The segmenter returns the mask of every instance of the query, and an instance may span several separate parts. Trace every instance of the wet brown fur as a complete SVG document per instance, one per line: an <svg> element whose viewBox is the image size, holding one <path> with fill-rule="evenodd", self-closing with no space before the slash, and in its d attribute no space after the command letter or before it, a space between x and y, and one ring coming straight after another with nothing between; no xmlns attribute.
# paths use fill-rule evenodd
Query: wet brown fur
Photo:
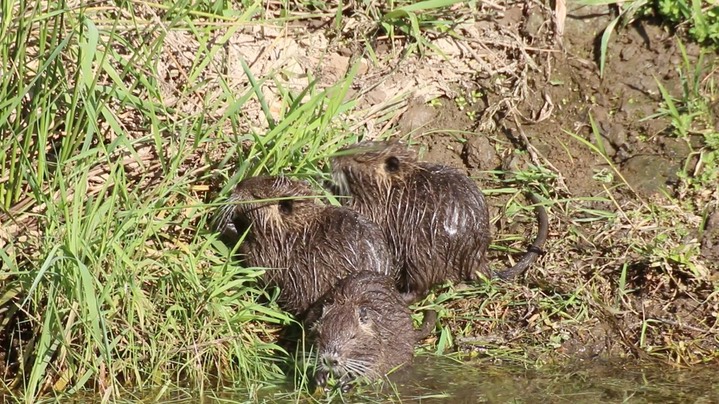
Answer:
<svg viewBox="0 0 719 404"><path fill-rule="evenodd" d="M540 221L539 235L532 248L515 267L496 274L491 273L485 256L491 240L488 208L483 194L469 177L451 167L418 161L415 153L399 142L363 142L341 150L332 162L333 178L340 194L351 196L343 203L381 226L388 240L396 265L400 267L399 289L405 294L405 300L411 302L422 298L433 285L449 280L456 282L476 280L477 273L508 279L522 273L536 258L547 234L546 212L538 205L537 210Z"/></svg>
<svg viewBox="0 0 719 404"><path fill-rule="evenodd" d="M238 242L245 233L238 250L247 266L268 268L263 277L264 282L271 286L278 286L281 290L278 301L282 308L301 318L309 307L337 282L349 274L363 270L367 270L395 277L398 272L393 267L388 247L378 226L356 212L346 208L320 204L313 196L318 194L305 182L282 177L262 176L244 179L236 187L226 206L220 209L217 228L228 239Z"/></svg>
<svg viewBox="0 0 719 404"><path fill-rule="evenodd" d="M325 385L331 373L344 385L359 376L374 379L381 377L397 366L411 362L415 343L426 335L434 325L434 316L426 317L423 329L414 331L410 312L396 288L394 279L374 272L363 271L347 277L312 307L307 321L313 324L311 333L318 351L318 363L315 378L316 383L321 386Z"/></svg>

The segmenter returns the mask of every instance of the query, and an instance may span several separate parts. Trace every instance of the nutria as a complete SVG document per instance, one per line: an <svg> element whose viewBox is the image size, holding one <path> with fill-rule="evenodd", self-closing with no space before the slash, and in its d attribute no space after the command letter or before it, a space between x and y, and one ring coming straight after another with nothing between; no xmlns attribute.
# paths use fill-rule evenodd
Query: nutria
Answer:
<svg viewBox="0 0 719 404"><path fill-rule="evenodd" d="M309 183L280 176L261 176L244 179L237 185L227 203L219 210L215 226L226 238L237 242L245 235L238 249L245 265L268 268L262 278L267 285L280 287L278 302L283 309L302 319L306 310L338 281L350 273L366 270L394 277L398 277L398 271L393 266L388 246L379 227L356 212L347 208L321 204Z"/></svg>
<svg viewBox="0 0 719 404"><path fill-rule="evenodd" d="M450 167L418 161L415 153L399 142L369 141L344 148L332 159L332 170L337 192L350 197L344 200L344 204L379 224L383 229L396 263L401 268L399 287L407 302L413 302L423 297L433 285L449 280L456 282L476 280L477 273L509 279L523 273L537 257L547 237L548 221L545 210L536 196L530 194L539 222L538 236L521 260L513 267L497 273L490 272L486 254L491 239L488 208L482 193L469 177Z"/></svg>
<svg viewBox="0 0 719 404"><path fill-rule="evenodd" d="M370 380L380 378L396 367L412 361L414 348L414 344L424 337L433 329L436 315L433 311L426 312L422 328L418 331L413 328L410 312L396 286L396 279L375 272L361 271L350 275L343 279L311 308L306 321L311 324L310 333L317 349L317 369L315 375L315 381L318 386L325 386L331 374L345 390L352 385L349 383L360 376Z"/></svg>

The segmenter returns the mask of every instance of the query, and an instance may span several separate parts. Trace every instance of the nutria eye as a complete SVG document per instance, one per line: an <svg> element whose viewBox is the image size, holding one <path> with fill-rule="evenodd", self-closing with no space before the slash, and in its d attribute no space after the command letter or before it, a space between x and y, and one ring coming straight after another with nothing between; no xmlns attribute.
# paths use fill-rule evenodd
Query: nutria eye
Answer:
<svg viewBox="0 0 719 404"><path fill-rule="evenodd" d="M398 171L400 167L400 162L398 158L394 156L389 156L385 161L385 170L388 172L393 173Z"/></svg>
<svg viewBox="0 0 719 404"><path fill-rule="evenodd" d="M326 299L322 304L322 316L326 315L326 314L330 309L330 308L334 303L332 299Z"/></svg>
<svg viewBox="0 0 719 404"><path fill-rule="evenodd" d="M280 213L287 215L291 214L293 210L293 204L291 200L283 200L279 201L278 206Z"/></svg>
<svg viewBox="0 0 719 404"><path fill-rule="evenodd" d="M368 322L368 318L367 311L366 307L361 307L358 309L359 319L362 324L366 324Z"/></svg>

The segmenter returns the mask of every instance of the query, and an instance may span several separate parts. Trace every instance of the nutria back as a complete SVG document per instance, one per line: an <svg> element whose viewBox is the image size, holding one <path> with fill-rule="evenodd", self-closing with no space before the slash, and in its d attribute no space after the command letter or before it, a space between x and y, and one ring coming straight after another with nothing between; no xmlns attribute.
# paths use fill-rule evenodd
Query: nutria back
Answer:
<svg viewBox="0 0 719 404"><path fill-rule="evenodd" d="M247 178L239 183L225 206L220 209L216 227L228 238L237 242L244 236L238 249L246 266L268 268L262 278L268 286L276 286L281 289L278 301L283 309L301 318L309 307L335 284L349 274L363 270L394 277L398 276L381 229L376 224L347 208L323 205L313 196L317 194L306 182L283 177L262 176Z"/></svg>
<svg viewBox="0 0 719 404"><path fill-rule="evenodd" d="M343 386L360 376L372 379L381 377L397 366L410 362L413 357L414 344L429 332L426 319L424 330L414 331L410 312L396 288L394 279L375 272L364 271L349 275L312 307L307 319L317 351L318 360L315 380L318 385L325 386L331 374Z"/></svg>
<svg viewBox="0 0 719 404"><path fill-rule="evenodd" d="M453 281L474 280L479 273L489 276L496 275L506 278L522 273L533 261L546 236L547 228L541 228L536 247L516 266L504 276L490 273L486 255L491 239L488 207L482 193L471 179L454 168L418 161L416 154L399 142L363 142L340 151L332 162L333 177L340 194L351 196L344 204L370 218L382 227L397 265L401 268L399 287L409 302L424 296L431 286L449 280ZM539 204L537 208L546 217L544 210Z"/></svg>

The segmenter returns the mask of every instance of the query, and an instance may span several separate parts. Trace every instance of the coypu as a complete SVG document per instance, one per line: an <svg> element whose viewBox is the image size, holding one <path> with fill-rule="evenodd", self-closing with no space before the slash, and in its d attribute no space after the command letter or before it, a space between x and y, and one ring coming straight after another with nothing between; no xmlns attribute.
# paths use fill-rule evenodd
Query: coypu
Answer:
<svg viewBox="0 0 719 404"><path fill-rule="evenodd" d="M536 206L539 228L537 237L521 260L514 266L501 272L491 273L486 255L491 239L488 208L482 193L471 179L454 168L441 165L418 161L415 153L398 141L366 141L342 149L332 160L332 171L336 190L340 195L352 196L342 203L368 217L383 228L395 260L401 271L398 287L409 303L422 299L433 285L449 280L456 282L476 280L476 272L508 280L524 272L540 253L548 232L547 213L536 196L530 193L529 197Z"/></svg>
<svg viewBox="0 0 719 404"><path fill-rule="evenodd" d="M337 378L343 390L348 390L354 378L361 377L371 380L383 377L388 372L398 366L412 361L415 343L427 336L434 326L436 315L435 311L427 311L421 329L417 330L413 328L410 312L395 284L396 279L374 272L362 271L350 275L343 279L310 309L307 320L310 325L310 334L317 348L318 361L314 381L319 386L326 386L330 375Z"/></svg>
<svg viewBox="0 0 719 404"><path fill-rule="evenodd" d="M267 285L280 287L278 302L283 309L302 319L306 310L338 281L354 271L367 270L394 277L398 277L398 272L393 265L388 246L379 227L358 213L347 208L320 204L313 196L317 194L305 181L294 180L281 176L261 176L244 179L236 186L226 205L219 210L214 227L228 240L239 242L241 235L246 234L238 249L246 265L268 268L262 278Z"/></svg>

